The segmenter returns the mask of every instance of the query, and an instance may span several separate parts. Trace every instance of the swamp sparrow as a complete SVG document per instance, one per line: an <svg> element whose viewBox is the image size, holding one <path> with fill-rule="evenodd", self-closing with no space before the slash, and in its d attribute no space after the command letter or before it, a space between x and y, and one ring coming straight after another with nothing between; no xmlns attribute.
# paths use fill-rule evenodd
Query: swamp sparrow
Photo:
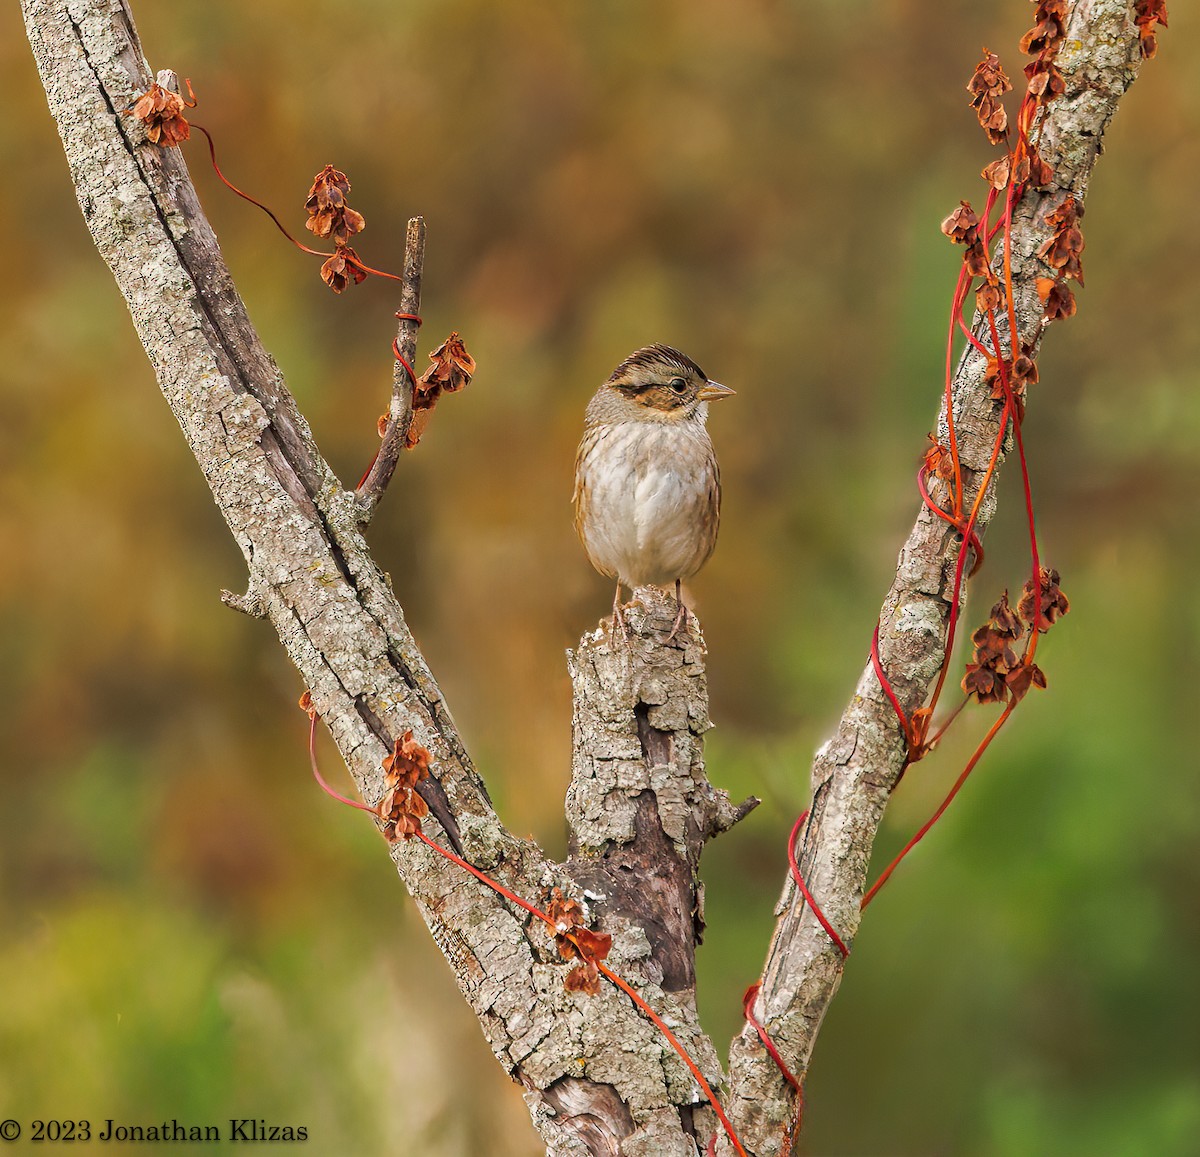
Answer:
<svg viewBox="0 0 1200 1157"><path fill-rule="evenodd" d="M575 526L589 561L602 575L617 579L613 621L621 623L620 604L621 583L632 587L675 584L679 610L670 638L687 619L679 588L682 580L696 574L712 554L717 538L721 497L719 468L706 426L708 402L733 394L734 390L710 380L690 358L668 346L657 344L636 351L622 362L591 399L585 414L585 431L576 455L574 492Z"/></svg>

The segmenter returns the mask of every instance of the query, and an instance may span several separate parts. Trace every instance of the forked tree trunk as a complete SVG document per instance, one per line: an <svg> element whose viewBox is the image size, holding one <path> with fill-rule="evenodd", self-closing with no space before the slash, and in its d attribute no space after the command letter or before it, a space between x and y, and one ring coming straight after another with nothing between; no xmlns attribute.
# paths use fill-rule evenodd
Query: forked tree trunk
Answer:
<svg viewBox="0 0 1200 1157"><path fill-rule="evenodd" d="M705 778L702 737L709 719L699 627L667 644L674 603L651 591L629 613L629 645L602 629L584 636L570 663L575 691L573 766L567 801L571 856L561 865L502 827L392 591L362 538L363 507L335 478L248 319L178 151L148 144L141 123L120 113L153 81L123 0L23 0L27 29L88 227L126 300L159 382L248 566L248 594L231 602L271 620L368 804L384 792L380 762L407 729L434 757L426 831L516 894L542 907L554 886L584 903L595 926L614 936L609 964L667 1022L715 1088L726 1088L727 1110L748 1152L764 1157L782 1153L797 1099L751 1028L734 1038L729 1082L696 1016L695 949L704 917L698 863L704 843L746 814ZM617 987L604 983L595 997L563 991L568 968L541 922L417 840L385 845L501 1064L522 1087L548 1153L660 1156L704 1153L718 1128L698 1085L659 1031ZM846 942L853 939L872 842L906 748L897 719L869 665L834 736L818 753L813 771L814 806L801 846L802 872ZM1137 39L1126 0L1075 0L1061 62L1069 88L1045 118L1040 149L1057 174L1054 188L1028 192L1018 206L1012 242L1018 322L1023 335L1038 333L1037 250L1047 233L1041 219L1069 191L1082 200L1106 125L1138 68ZM942 662L957 535L923 508L907 541L881 616L881 662L907 713L922 704ZM802 1077L844 963L786 875L756 1010L794 1072ZM982 358L969 352L958 365L953 397L968 488L986 465L1000 420L983 385ZM977 527L982 535L995 504L988 496ZM716 1152L732 1151L721 1133Z"/></svg>

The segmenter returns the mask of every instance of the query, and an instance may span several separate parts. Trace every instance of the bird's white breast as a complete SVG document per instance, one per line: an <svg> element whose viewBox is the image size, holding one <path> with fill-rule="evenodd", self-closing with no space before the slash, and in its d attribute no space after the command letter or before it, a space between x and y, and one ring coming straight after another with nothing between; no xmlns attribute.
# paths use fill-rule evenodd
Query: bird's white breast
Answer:
<svg viewBox="0 0 1200 1157"><path fill-rule="evenodd" d="M711 554L716 532L713 496L718 486L711 442L701 421L668 423L648 422L613 423L591 429L581 457L581 485L586 495L580 526L588 554L597 568L631 586L664 585L695 574Z"/></svg>

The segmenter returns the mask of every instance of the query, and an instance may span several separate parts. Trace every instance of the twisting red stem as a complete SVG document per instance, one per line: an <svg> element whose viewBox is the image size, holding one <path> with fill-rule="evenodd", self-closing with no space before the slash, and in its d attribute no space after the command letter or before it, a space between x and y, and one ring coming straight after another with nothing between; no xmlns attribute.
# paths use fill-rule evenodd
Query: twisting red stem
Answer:
<svg viewBox="0 0 1200 1157"><path fill-rule="evenodd" d="M902 861L923 838L941 817L960 790L997 733L1010 716L1015 707L1015 702L1009 704L991 727L945 798L930 818L907 843L865 894L859 908L864 910Z"/></svg>
<svg viewBox="0 0 1200 1157"><path fill-rule="evenodd" d="M658 1014L626 981L600 961L595 960L598 971L628 996L639 1010L660 1030L694 1076L708 1101L712 1106L736 1151L742 1157L747 1157L738 1137L711 1087L690 1055ZM550 929L557 932L557 925L546 913L521 898L459 856L440 845L418 830L416 836L433 850L461 867L490 888L547 924Z"/></svg>
<svg viewBox="0 0 1200 1157"><path fill-rule="evenodd" d="M331 787L324 779L319 769L315 748L315 739L317 715L316 710L311 710L309 713L310 719L309 750L312 774L323 791L336 800L346 805L368 813L374 815L374 810L362 802L353 800L341 794Z"/></svg>
<svg viewBox="0 0 1200 1157"><path fill-rule="evenodd" d="M963 302L970 285L970 278L964 263L960 271L952 303L951 322L949 329L946 356L944 400L947 423L949 449L954 469L954 521L961 519L962 513L963 489L960 458L958 452L952 390L955 319L960 316Z"/></svg>
<svg viewBox="0 0 1200 1157"><path fill-rule="evenodd" d="M962 513L963 487L961 473L961 464L958 452L952 388L953 381L954 337L956 326L962 325L962 308L971 283L969 272L964 264L960 270L953 297L946 353L944 397L949 447L955 473L954 482L954 513L956 524L961 523ZM986 202L981 226L985 240L988 244L1001 225L999 221L988 230L987 221L994 203L995 193L993 188Z"/></svg>
<svg viewBox="0 0 1200 1157"><path fill-rule="evenodd" d="M954 507L952 516L932 502L925 483L926 467L918 472L918 484L924 501L935 514L958 528L964 539L956 564L943 664L928 709L933 710L944 687L961 605L965 560L969 550L977 551L976 570L983 557L974 530L984 497L993 478L1010 419L1020 465L1029 538L1035 608L1033 627L1022 660L1031 664L1037 644L1042 584L1032 493L1023 441L1021 412L1009 377L1023 351L1017 320L1012 271L1012 237L1014 205L1024 192L1024 183L1008 182L1001 216L993 226L988 223L999 191L992 186L978 228L986 249L998 231L1003 230L1004 244L1002 270L1006 312L1009 325L1009 350L1007 359L1001 346L994 307L986 309L985 317L992 344L991 352L966 323L962 307L970 281L965 262L955 289L947 344L945 402L950 449L954 470ZM994 360L1004 402L991 458L981 481L969 517L963 522L961 472L954 423L951 385L955 328L961 330L970 346L983 357ZM892 861L863 897L860 907L864 910L900 863L941 817L1019 701L1014 697L988 731L941 805ZM1017 117L1017 139L1010 153L1010 173L1014 176L1031 149L1029 132L1038 105L1027 89ZM906 731L911 730L895 696L884 677L878 654L878 624L872 646L872 659L876 671ZM969 694L951 714L929 743L936 743L970 698ZM995 285L993 274L988 273L988 281Z"/></svg>
<svg viewBox="0 0 1200 1157"><path fill-rule="evenodd" d="M312 249L297 240L278 219L271 209L234 185L225 177L218 164L215 151L215 144L211 135L204 127L192 121L191 126L204 134L208 143L212 167L222 183L236 195L254 205L268 215L282 234L294 245L305 253L316 256L329 257L333 254Z"/></svg>
<svg viewBox="0 0 1200 1157"><path fill-rule="evenodd" d="M217 162L214 141L207 129L193 121L190 126L204 134L208 145L212 167L221 182L234 194L254 205L267 214L282 234L296 247L307 254L328 258L336 255L311 248L297 240L282 223L270 208L252 196L241 190L226 178ZM367 265L359 258L343 248L342 255L348 263L367 274L394 280L403 281L402 277Z"/></svg>
<svg viewBox="0 0 1200 1157"><path fill-rule="evenodd" d="M418 381L409 361L402 354L399 347L399 338L394 338L391 346L394 357L404 368L415 390ZM370 462L356 486L356 490L360 490L369 478L381 451L377 449ZM416 315L397 312L395 316L402 320L412 320L419 326L423 320Z"/></svg>
<svg viewBox="0 0 1200 1157"><path fill-rule="evenodd" d="M1030 482L1023 442L1021 423L1003 359L998 356L999 375L1006 401L1006 411L1011 413L1013 428L1021 473L1030 538L1034 588L1040 600L1040 563ZM999 338L993 314L989 311L988 319L994 344L999 352ZM1032 654L1037 635L1036 622L1029 653Z"/></svg>
<svg viewBox="0 0 1200 1157"><path fill-rule="evenodd" d="M1004 411L1001 415L991 457L979 486L969 517L960 531L963 537L964 548L960 549L956 564L951 603L948 619L944 661L930 703L931 708L937 704L945 684L959 617L967 551L965 545L973 540L977 542L974 530L984 497L993 478L1007 427L1008 416L1013 412L1010 402L1006 399ZM960 315L958 324L972 345L986 358L992 355L975 336ZM974 574L981 560L978 558L970 573ZM997 360L1002 361L997 352Z"/></svg>
<svg viewBox="0 0 1200 1157"><path fill-rule="evenodd" d="M392 280L403 281L403 277L371 267L349 253L344 252L343 255L348 263L353 265L366 274L377 276Z"/></svg>
<svg viewBox="0 0 1200 1157"><path fill-rule="evenodd" d="M879 625L878 620L874 629L870 651L870 657L877 677L885 694L891 703L896 713L902 730L906 737L911 739L910 725L896 694L884 672L879 654ZM794 842L795 834L793 831L792 842Z"/></svg>
<svg viewBox="0 0 1200 1157"><path fill-rule="evenodd" d="M927 741L927 745L931 749L939 743L948 728L958 716L966 705L971 700L969 695L963 698L952 710L938 729Z"/></svg>
<svg viewBox="0 0 1200 1157"><path fill-rule="evenodd" d="M1034 628L1026 648L1026 658L1031 660L1036 651L1039 632L1041 585L1041 572L1030 484L1019 415L1006 379L1002 374L1001 378L1008 404L1012 410L1014 431L1022 477L1031 548L1032 584L1036 599ZM1011 223L1015 193L1010 184L1006 201L1004 221L1005 229L1005 268L1010 328L1010 352L1014 363L1020 349L1011 280ZM994 319L989 315L994 344L999 348Z"/></svg>
<svg viewBox="0 0 1200 1157"><path fill-rule="evenodd" d="M461 867L494 891L532 915L540 919L552 928L556 927L554 921L543 911L512 892L461 857L434 841L421 830L417 830L415 834L424 843L437 853Z"/></svg>
<svg viewBox="0 0 1200 1157"><path fill-rule="evenodd" d="M742 1157L748 1156L711 1086L685 1048L659 1015L625 980L599 960L593 960L599 972L626 994L643 1015L647 1017L664 1036L689 1069L718 1118L736 1152ZM418 828L414 834L430 849L465 870L486 886L544 923L556 934L560 931L554 920L544 911L519 896L458 855L434 841ZM313 774L322 789L339 802L375 815L375 811L366 805L343 796L328 785L319 771L315 750L316 710L310 710L310 761ZM568 932L567 938L581 948ZM580 949L581 959L587 955Z"/></svg>
<svg viewBox="0 0 1200 1157"><path fill-rule="evenodd" d="M399 339L397 338L392 341L392 351L396 360L403 366L415 388L417 379L414 371L410 364L404 357L399 348ZM409 317L413 315L398 315L397 316Z"/></svg>
<svg viewBox="0 0 1200 1157"><path fill-rule="evenodd" d="M929 493L926 481L927 469L923 464L918 468L917 481L918 489L925 504L933 514L957 528L961 533L964 529L964 521L961 515L957 518L944 510L935 502ZM975 559L968 577L974 574L982 564L984 552L980 541L972 529L968 542L975 555Z"/></svg>
<svg viewBox="0 0 1200 1157"><path fill-rule="evenodd" d="M801 874L797 860L795 848L795 842L801 828L809 816L808 808L799 817L795 823L788 840L788 857L791 873L804 899L812 910L815 917L843 958L848 958L849 949L825 916L811 894Z"/></svg>
<svg viewBox="0 0 1200 1157"><path fill-rule="evenodd" d="M991 352L974 333L967 324L964 316L960 313L958 324L960 330L965 336L972 347L985 358L991 358Z"/></svg>
<svg viewBox="0 0 1200 1157"><path fill-rule="evenodd" d="M606 966L603 962L596 961L599 972L626 994L646 1017L658 1028L688 1067L720 1121L731 1143L740 1157L748 1157L732 1125L709 1084L698 1067L664 1021L626 981Z"/></svg>
<svg viewBox="0 0 1200 1157"><path fill-rule="evenodd" d="M931 498L926 483L926 469L923 465L918 468L917 485L925 505L938 517L956 527L974 555L974 561L967 577L974 574L982 564L984 553L981 543L973 529L974 517L965 523L961 517L956 518L944 510ZM870 658L877 677L898 718L903 732L911 747L915 744L917 738L892 686L883 669L879 649L879 622L874 628L870 652ZM930 711L936 705L944 683L946 667L953 642L956 614L953 607L947 636L946 660L943 664L940 678L930 703ZM955 587L956 599L961 587L961 566L965 552L960 552L960 565ZM954 459L956 467L958 460L956 455ZM944 725L937 737L945 730ZM957 708L951 719L959 712Z"/></svg>
<svg viewBox="0 0 1200 1157"><path fill-rule="evenodd" d="M802 1087L781 1056L765 1028L754 1015L753 1007L761 987L761 981L753 984L746 991L743 998L743 1011L745 1019L756 1031L765 1049L776 1064L786 1082L802 1097Z"/></svg>

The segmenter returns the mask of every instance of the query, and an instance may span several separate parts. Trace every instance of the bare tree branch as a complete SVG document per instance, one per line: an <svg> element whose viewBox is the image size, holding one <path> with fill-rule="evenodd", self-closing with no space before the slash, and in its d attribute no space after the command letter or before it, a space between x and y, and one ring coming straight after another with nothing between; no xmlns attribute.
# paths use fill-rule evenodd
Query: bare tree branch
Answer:
<svg viewBox="0 0 1200 1157"><path fill-rule="evenodd" d="M370 520L392 477L405 443L413 412L414 365L420 321L421 287L426 239L426 229L424 219L416 216L408 221L398 317L397 348L401 357L394 364L392 389L388 415L379 450L356 492L361 511L360 520L364 525Z"/></svg>
<svg viewBox="0 0 1200 1157"><path fill-rule="evenodd" d="M1043 219L1070 193L1082 204L1105 131L1124 92L1136 77L1141 58L1128 0L1077 0L1071 7L1066 40L1057 58L1066 80L1066 93L1047 107L1038 147L1055 172L1055 183L1047 190L1030 189L1015 208L1012 233L1012 272L1018 329L1035 352L1043 331L1035 280L1049 271L1036 252L1050 232ZM889 795L904 764L907 743L895 712L869 662L833 737L818 751L812 770L813 801L799 856L802 875L821 909L848 944L855 936L872 847ZM960 538L958 532L923 506L899 557L897 577L881 608L879 650L884 671L908 718L925 701L942 665ZM845 961L787 876L777 910L778 919L754 1009L794 1073L803 1080L826 1011L840 983ZM749 1024L732 1043L729 1110L748 1150L762 1157L785 1152L784 1134L797 1114L797 1098ZM952 391L956 429L969 506L977 493L1000 428L1001 412L984 384L985 358L969 346L957 365ZM980 509L976 530L981 538L996 509L994 479ZM973 329L985 346L992 344L986 323L977 315ZM946 419L944 404L937 427L944 438ZM999 331L1003 342L1008 336L1006 319Z"/></svg>

